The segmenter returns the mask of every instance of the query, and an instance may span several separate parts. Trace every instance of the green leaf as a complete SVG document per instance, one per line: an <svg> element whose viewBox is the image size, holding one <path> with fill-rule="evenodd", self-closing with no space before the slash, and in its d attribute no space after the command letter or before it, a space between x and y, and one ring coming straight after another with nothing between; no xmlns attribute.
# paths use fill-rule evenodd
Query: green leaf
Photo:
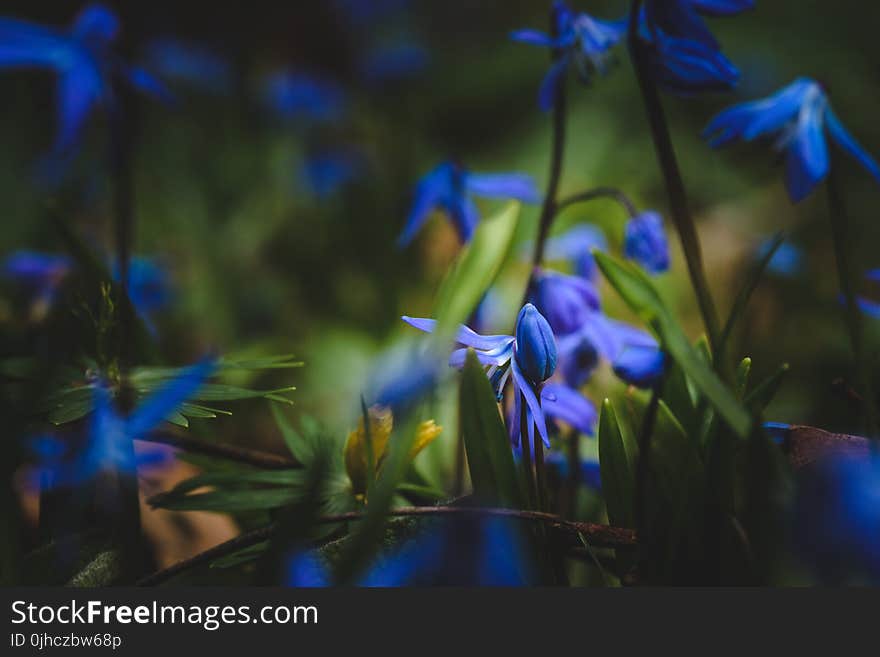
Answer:
<svg viewBox="0 0 880 657"><path fill-rule="evenodd" d="M723 353L737 320L743 315L750 299L771 260L785 240L785 232L779 232L774 237L763 257L756 263L736 298L727 321L721 333L719 351Z"/></svg>
<svg viewBox="0 0 880 657"><path fill-rule="evenodd" d="M747 388L752 363L751 358L745 357L740 363L737 369L736 380L737 396L741 399L743 399Z"/></svg>
<svg viewBox="0 0 880 657"><path fill-rule="evenodd" d="M460 428L463 437L474 494L482 503L495 504L516 508L521 504L522 498L508 435L501 418L496 398L491 385L473 350L469 350L463 370L460 391Z"/></svg>
<svg viewBox="0 0 880 657"><path fill-rule="evenodd" d="M296 431L278 407L273 404L272 409L273 416L280 431L285 444L296 461L303 464L310 463L314 455L315 444Z"/></svg>
<svg viewBox="0 0 880 657"><path fill-rule="evenodd" d="M602 252L595 252L593 256L606 278L633 311L656 331L663 346L700 391L718 411L739 437L744 438L748 435L751 424L750 415L691 345L675 319L666 307L650 280L637 268L627 263L620 262Z"/></svg>
<svg viewBox="0 0 880 657"><path fill-rule="evenodd" d="M281 488L246 489L238 490L223 490L180 496L167 496L163 494L155 496L149 500L150 504L155 507L178 511L203 511L224 512L245 511L277 508L291 504L299 499L302 495L302 490L286 487Z"/></svg>
<svg viewBox="0 0 880 657"><path fill-rule="evenodd" d="M783 380L789 369L789 365L785 362L777 371L753 389L750 393L745 396L745 403L752 412L757 416L763 413L765 409L776 395Z"/></svg>
<svg viewBox="0 0 880 657"><path fill-rule="evenodd" d="M609 519L613 526L635 528L635 517L636 471L638 456L638 444L625 418L619 419L610 400L605 398L601 411L598 430L598 445L601 482Z"/></svg>
<svg viewBox="0 0 880 657"><path fill-rule="evenodd" d="M465 322L496 278L510 250L520 214L520 204L512 201L498 214L481 220L476 229L472 240L463 250L443 282L438 293L434 315L438 321L436 335L438 340L444 342L452 338L459 325Z"/></svg>

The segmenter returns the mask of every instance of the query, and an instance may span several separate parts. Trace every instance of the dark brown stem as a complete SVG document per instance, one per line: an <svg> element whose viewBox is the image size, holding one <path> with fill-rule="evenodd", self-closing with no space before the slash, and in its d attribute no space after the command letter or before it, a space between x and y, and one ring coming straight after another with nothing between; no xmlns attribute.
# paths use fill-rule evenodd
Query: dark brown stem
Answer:
<svg viewBox="0 0 880 657"><path fill-rule="evenodd" d="M391 510L388 515L394 517L468 516L487 517L500 517L542 523L545 527L566 533L579 541L578 534L594 547L622 548L633 547L636 543L636 535L633 530L592 523L568 521L552 514L542 512L501 508L440 506L436 507L403 507ZM277 525L272 524L248 532L146 577L137 582L137 586L151 586L159 584L181 573L237 551L269 539L277 529ZM324 516L315 520L319 524L331 524L361 520L365 514L359 512L349 512L340 514Z"/></svg>
<svg viewBox="0 0 880 657"><path fill-rule="evenodd" d="M631 217L635 217L638 213L637 207L627 195L619 189L612 187L597 187L568 197L558 202L556 208L557 213L574 204L601 199L608 199L616 201L627 213Z"/></svg>
<svg viewBox="0 0 880 657"><path fill-rule="evenodd" d="M276 470L301 468L302 464L291 458L271 453L234 446L209 442L186 436L181 436L168 433L157 432L141 439L147 442L159 443L172 446L183 450L217 457L242 463L264 469Z"/></svg>

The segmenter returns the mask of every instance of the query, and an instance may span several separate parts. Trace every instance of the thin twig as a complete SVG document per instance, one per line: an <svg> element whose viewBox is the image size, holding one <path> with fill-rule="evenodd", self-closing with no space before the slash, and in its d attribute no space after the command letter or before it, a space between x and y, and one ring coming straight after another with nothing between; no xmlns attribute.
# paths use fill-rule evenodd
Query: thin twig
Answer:
<svg viewBox="0 0 880 657"><path fill-rule="evenodd" d="M251 449L205 441L190 437L161 432L156 432L142 438L146 442L160 443L188 451L235 461L260 468L276 470L301 468L302 464L292 458L271 453Z"/></svg>
<svg viewBox="0 0 880 657"><path fill-rule="evenodd" d="M390 510L388 515L394 517L474 516L483 517L499 517L543 523L546 527L569 534L575 539L580 535L595 547L626 548L636 545L636 535L633 530L592 523L569 521L552 514L535 511L502 508L438 506L434 507L403 507ZM278 525L272 524L248 532L162 570L156 572L138 581L137 586L150 586L159 584L181 573L271 538ZM340 514L324 516L316 520L317 524L331 524L355 521L364 517L363 512L349 512Z"/></svg>
<svg viewBox="0 0 880 657"><path fill-rule="evenodd" d="M637 216L638 212L637 207L633 202L623 191L613 187L607 186L601 186L568 197L558 202L556 208L557 213L570 206L579 203L602 199L610 199L616 201L627 213L631 217Z"/></svg>

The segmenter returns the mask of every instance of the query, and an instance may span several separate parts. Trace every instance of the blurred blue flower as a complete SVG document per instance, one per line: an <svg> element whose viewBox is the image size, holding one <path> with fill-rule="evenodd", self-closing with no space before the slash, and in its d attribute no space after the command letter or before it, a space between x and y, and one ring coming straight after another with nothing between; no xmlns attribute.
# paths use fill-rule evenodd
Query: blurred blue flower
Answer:
<svg viewBox="0 0 880 657"><path fill-rule="evenodd" d="M880 318L880 302L871 299L865 296L859 295L856 300L861 311L872 318ZM880 269L873 269L866 272L865 277L868 282L875 284L880 283Z"/></svg>
<svg viewBox="0 0 880 657"><path fill-rule="evenodd" d="M70 28L63 30L9 18L0 18L0 68L26 69L43 68L54 70L58 76L57 88L58 128L53 152L55 156L67 155L77 145L87 118L96 106L112 106L114 97L113 84L119 80L148 95L167 101L172 98L162 84L142 69L125 63L111 50L120 29L118 17L109 9L99 4L91 4L81 11Z"/></svg>
<svg viewBox="0 0 880 657"><path fill-rule="evenodd" d="M129 272L128 295L136 312L151 333L155 335L155 327L152 320L152 314L168 306L172 298L172 287L168 272L153 259L145 257L133 257L129 264ZM113 279L117 282L121 282L121 273L117 263L113 265Z"/></svg>
<svg viewBox="0 0 880 657"><path fill-rule="evenodd" d="M793 277L803 271L805 258L803 251L799 247L784 241L777 249L767 265L767 271L782 277ZM761 242L755 252L755 258L759 260L766 256L774 241L769 239Z"/></svg>
<svg viewBox="0 0 880 657"><path fill-rule="evenodd" d="M578 330L600 306L600 301L598 291L592 282L584 278L564 274L546 269L536 268L533 275L533 287L530 298L542 315L546 318L556 335L566 335Z"/></svg>
<svg viewBox="0 0 880 657"><path fill-rule="evenodd" d="M360 63L360 74L366 83L372 85L382 85L396 82L417 76L427 68L430 62L430 55L426 48L410 41L379 45L367 52Z"/></svg>
<svg viewBox="0 0 880 657"><path fill-rule="evenodd" d="M560 53L543 79L539 91L539 107L546 112L554 105L557 88L562 84L569 67L573 64L582 81L589 84L594 73L605 74L609 67L611 49L623 38L627 31L626 21L604 21L593 17L586 13L576 13L562 0L555 0L552 8L553 34L549 35L541 31L530 29L517 30L510 35L514 41L552 49Z"/></svg>
<svg viewBox="0 0 880 657"><path fill-rule="evenodd" d="M587 224L578 224L561 234L551 237L545 242L544 260L564 260L572 262L575 274L585 279L593 280L598 272L592 254L593 250L607 251L608 246L604 233L597 227Z"/></svg>
<svg viewBox="0 0 880 657"><path fill-rule="evenodd" d="M307 157L300 170L300 178L305 185L318 198L322 200L327 199L361 176L365 169L366 164L363 156L359 151L349 148L335 148L321 151Z"/></svg>
<svg viewBox="0 0 880 657"><path fill-rule="evenodd" d="M69 257L39 252L22 250L14 252L5 258L2 268L3 275L23 286L33 296L32 304L44 312L51 306L57 291L65 277L70 273L73 265Z"/></svg>
<svg viewBox="0 0 880 657"><path fill-rule="evenodd" d="M669 248L662 218L658 212L646 211L632 218L627 222L625 230L624 253L626 258L636 261L650 274L657 274L667 271L670 263Z"/></svg>
<svg viewBox="0 0 880 657"><path fill-rule="evenodd" d="M640 16L639 36L646 42L654 75L659 83L673 92L687 94L698 92L730 89L739 80L739 72L722 53L718 42L709 30L701 15L718 16L732 16L754 7L754 0L646 0Z"/></svg>
<svg viewBox="0 0 880 657"><path fill-rule="evenodd" d="M657 382L665 369L666 359L665 355L656 344L636 344L630 343L624 345L617 357L612 362L612 368L617 376L631 385L642 388L650 388Z"/></svg>
<svg viewBox="0 0 880 657"><path fill-rule="evenodd" d="M848 456L827 459L819 463L817 468L800 478L795 517L795 539L801 555L826 583L855 583L866 576L876 582L880 580L880 459L875 453L862 456Z"/></svg>
<svg viewBox="0 0 880 657"><path fill-rule="evenodd" d="M370 405L391 408L396 415L410 408L424 398L434 389L440 377L440 361L429 352L419 351L410 347L394 350L382 357L370 373L367 379L374 394L368 401Z"/></svg>
<svg viewBox="0 0 880 657"><path fill-rule="evenodd" d="M224 57L211 49L198 44L167 37L152 40L147 46L144 53L144 59L148 67L166 79L177 80L204 91L217 94L227 93L231 90L233 77L231 65Z"/></svg>
<svg viewBox="0 0 880 657"><path fill-rule="evenodd" d="M515 429L512 435L515 443L520 437L519 427L522 396L526 401L529 427L536 425L544 443L549 447L549 438L546 423L535 385L543 374L552 375L556 362L556 350L555 339L546 322L531 304L526 304L520 312L517 322L516 337L508 335L480 335L465 326L460 326L455 340L460 347L455 349L450 356L449 365L458 369L463 367L468 349L473 348L480 363L487 368L487 374L499 400L503 398L503 391L508 381L512 381L516 412L514 419ZM403 321L420 330L430 333L436 328L436 320L403 316ZM523 344L518 346L518 339L521 335Z"/></svg>
<svg viewBox="0 0 880 657"><path fill-rule="evenodd" d="M280 71L269 75L263 81L263 100L267 108L283 119L303 119L318 122L331 122L340 120L346 111L347 101L344 91L335 82L304 74L285 71Z"/></svg>
<svg viewBox="0 0 880 657"><path fill-rule="evenodd" d="M562 421L581 433L588 435L593 435L598 419L598 415L595 404L575 389L563 384L550 381L541 388L541 404L546 417L554 421Z"/></svg>
<svg viewBox="0 0 880 657"><path fill-rule="evenodd" d="M533 179L524 173L475 174L452 162L444 162L433 169L420 180L415 191L415 198L404 228L398 240L398 245L403 247L410 243L435 208L440 208L446 212L456 228L462 241L469 241L479 220L479 211L471 196L489 198L516 199L526 203L537 203L542 198Z"/></svg>
<svg viewBox="0 0 880 657"><path fill-rule="evenodd" d="M580 460L579 475L579 482L595 490L601 490L601 479L599 461L594 458L584 458ZM550 471L553 472L558 479L563 480L568 478L570 470L570 465L568 457L564 452L558 451L550 451L545 456L545 464Z"/></svg>
<svg viewBox="0 0 880 657"><path fill-rule="evenodd" d="M432 522L423 533L404 543L390 554L380 556L356 581L356 586L369 587L436 586L522 586L534 581L534 573L526 557L525 545L520 525L514 520L496 517L479 518L446 518ZM286 585L296 587L323 587L332 585L332 579L324 563L316 553L312 551L295 553L288 562Z"/></svg>
<svg viewBox="0 0 880 657"><path fill-rule="evenodd" d="M140 402L130 414L123 416L113 408L111 393L102 382L94 387L94 406L84 444L75 447L57 437L45 436L34 441L31 446L39 461L38 465L43 481L53 486L72 486L91 480L100 473L113 470L135 474L141 464L131 448L131 441L141 438L152 431L194 394L216 368L215 359L206 359L181 372L176 378L168 382Z"/></svg>
<svg viewBox="0 0 880 657"><path fill-rule="evenodd" d="M774 150L786 152L786 166L785 183L792 202L798 202L805 198L828 173L830 164L826 133L842 148L855 158L876 180L880 181L880 166L856 141L845 128L832 109L825 91L819 83L809 78L801 77L766 99L739 104L725 110L712 119L703 132L714 148L737 140L750 141L758 137L775 135Z"/></svg>

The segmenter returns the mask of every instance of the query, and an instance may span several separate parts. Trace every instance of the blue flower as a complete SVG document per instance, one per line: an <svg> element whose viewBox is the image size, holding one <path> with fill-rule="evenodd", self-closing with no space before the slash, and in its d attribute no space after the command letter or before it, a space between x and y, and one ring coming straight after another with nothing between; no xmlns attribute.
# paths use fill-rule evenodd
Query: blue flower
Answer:
<svg viewBox="0 0 880 657"><path fill-rule="evenodd" d="M409 42L399 42L379 46L369 51L363 59L360 65L360 73L365 82L372 85L382 85L396 82L413 77L423 72L429 65L430 57L427 49L420 45Z"/></svg>
<svg viewBox="0 0 880 657"><path fill-rule="evenodd" d="M545 416L554 421L561 421L575 429L579 432L588 435L593 435L598 419L598 415L595 404L575 389L564 384L551 381L545 384L541 390L541 403Z"/></svg>
<svg viewBox="0 0 880 657"><path fill-rule="evenodd" d="M676 93L688 94L698 92L730 89L739 80L739 72L722 53L719 44L702 19L701 14L713 16L731 16L754 7L754 0L647 0L640 15L639 35L648 47L648 53L654 76L661 85Z"/></svg>
<svg viewBox="0 0 880 657"><path fill-rule="evenodd" d="M873 454L831 458L821 462L799 486L794 525L796 542L807 563L828 583L854 583L853 578L867 576L874 581L880 581L880 458Z"/></svg>
<svg viewBox="0 0 880 657"><path fill-rule="evenodd" d="M798 202L807 197L829 172L830 162L826 133L842 148L855 158L876 180L880 181L880 166L856 141L845 128L832 109L825 91L819 83L803 76L766 99L736 105L720 113L709 123L704 132L713 147L725 145L735 140L750 141L758 137L775 136L774 149L786 153L786 166L785 183L792 202Z"/></svg>
<svg viewBox="0 0 880 657"><path fill-rule="evenodd" d="M449 361L450 367L463 368L468 349L473 348L480 363L486 367L488 376L499 400L503 398L503 391L508 381L512 381L516 409L514 441L518 441L520 437L519 429L521 397L525 397L529 425L535 424L545 444L549 447L549 438L545 419L535 387L535 379L548 371L552 374L555 364L555 341L552 334L539 336L545 329L534 316L535 312L526 311L525 324L520 327L518 319L518 334L522 334L527 342L524 349L517 347L517 338L509 335L480 335L466 326L460 326L456 336L456 343L460 346L451 353ZM403 321L420 330L430 333L436 328L436 320L403 316ZM529 367L530 375L524 374L524 367ZM554 340L552 349L549 340Z"/></svg>
<svg viewBox="0 0 880 657"><path fill-rule="evenodd" d="M777 249L767 266L767 271L782 277L794 277L804 269L804 265L805 257L803 251L798 247L785 241ZM772 245L772 240L763 240L754 253L757 260L764 259Z"/></svg>
<svg viewBox="0 0 880 657"><path fill-rule="evenodd" d="M594 280L598 271L591 251L595 250L606 251L608 247L604 233L597 227L586 224L579 224L559 235L554 236L548 239L545 244L544 256L545 260L565 260L573 263L574 273L582 278L589 280Z"/></svg>
<svg viewBox="0 0 880 657"><path fill-rule="evenodd" d="M579 473L579 482L587 486L596 490L601 490L601 476L600 472L599 461L594 458L583 458L580 462ZM558 451L550 451L545 456L545 465L555 474L558 479L563 480L567 479L569 475L570 464L568 457L565 453Z"/></svg>
<svg viewBox="0 0 880 657"><path fill-rule="evenodd" d="M342 89L335 83L309 75L284 71L270 74L263 82L263 101L270 110L283 119L304 119L317 122L332 122L340 120L346 111L347 100Z"/></svg>
<svg viewBox="0 0 880 657"><path fill-rule="evenodd" d="M516 339L514 350L514 354L528 381L537 386L552 376L556 368L557 358L557 348L555 338L549 324L542 314L531 303L527 303L522 308L517 319L515 330Z"/></svg>
<svg viewBox="0 0 880 657"><path fill-rule="evenodd" d="M526 559L525 545L521 526L514 520L495 517L480 518L445 518L431 523L422 534L410 540L389 554L380 556L356 581L356 586L369 587L434 586L522 586L533 582L535 574ZM324 561L313 551L294 553L288 563L286 585L296 587L326 587L333 583Z"/></svg>
<svg viewBox="0 0 880 657"><path fill-rule="evenodd" d="M624 256L637 262L650 274L656 274L668 271L670 262L668 244L661 217L658 213L651 211L646 211L630 219L625 227Z"/></svg>
<svg viewBox="0 0 880 657"><path fill-rule="evenodd" d="M170 95L162 84L142 69L125 64L116 55L112 49L120 28L118 19L112 11L98 3L85 7L68 30L60 30L10 18L0 18L0 68L44 68L54 70L58 76L57 88L58 128L53 152L57 155L67 155L77 144L86 120L95 107L113 105L113 81L119 79L141 92L163 100L170 100Z"/></svg>
<svg viewBox="0 0 880 657"><path fill-rule="evenodd" d="M358 178L363 172L365 168L365 162L361 153L356 150L348 148L336 148L322 151L308 157L301 167L300 178L316 197L323 200L329 198L341 189Z"/></svg>
<svg viewBox="0 0 880 657"><path fill-rule="evenodd" d="M109 389L101 382L94 387L94 408L89 424L87 439L83 445L73 448L67 442L55 437L44 437L33 442L32 447L40 460L39 467L44 478L54 486L76 485L90 480L102 472L115 470L135 474L140 463L131 448L131 441L142 438L152 431L194 394L216 368L215 359L206 359L183 371L179 376L165 384L146 398L126 417L114 410Z"/></svg>
<svg viewBox="0 0 880 657"><path fill-rule="evenodd" d="M151 41L146 48L144 58L149 68L157 72L164 78L180 80L191 86L211 93L222 94L231 91L233 76L231 66L225 58L212 50L200 45L172 38L159 38Z"/></svg>
<svg viewBox="0 0 880 657"><path fill-rule="evenodd" d="M152 314L164 308L170 303L172 296L172 286L167 271L160 266L155 260L145 257L133 257L129 264L129 271L128 294L133 307L150 332L155 334L155 327L152 321ZM113 270L114 281L118 282L122 279L118 264L114 263Z"/></svg>
<svg viewBox="0 0 880 657"><path fill-rule="evenodd" d="M69 257L32 251L18 251L11 254L4 260L2 269L3 275L25 287L33 296L33 305L44 312L51 306L57 291L63 280L70 272L73 266Z"/></svg>
<svg viewBox="0 0 880 657"><path fill-rule="evenodd" d="M600 303L598 291L591 281L581 277L568 275L545 269L536 268L533 277L533 289L530 298L542 315L547 319L555 334L560 336L570 334L580 329L593 313L599 309Z"/></svg>
<svg viewBox="0 0 880 657"><path fill-rule="evenodd" d="M610 51L626 34L626 21L604 21L593 17L586 13L574 13L563 0L555 0L552 11L555 32L551 35L532 29L517 30L510 35L512 39L519 42L553 49L559 54L541 84L539 91L539 107L546 112L553 106L557 90L564 80L564 76L572 64L585 84L589 83L594 73L605 74L609 68Z"/></svg>
<svg viewBox="0 0 880 657"><path fill-rule="evenodd" d="M616 358L612 363L612 367L616 375L626 382L641 388L648 388L653 386L659 379L665 369L666 361L665 355L653 341L648 344L629 343L624 345Z"/></svg>
<svg viewBox="0 0 880 657"><path fill-rule="evenodd" d="M858 296L856 300L861 311L872 318L880 318L880 302L875 301L870 298L863 296ZM876 285L880 282L880 269L874 269L866 272L865 277L867 281Z"/></svg>
<svg viewBox="0 0 880 657"><path fill-rule="evenodd" d="M469 241L479 220L479 212L471 196L490 198L515 199L528 203L537 203L541 196L534 181L529 175L518 173L475 174L453 162L443 162L421 179L416 187L414 202L397 244L402 247L410 243L434 209L439 208L445 211L455 226L463 243Z"/></svg>

